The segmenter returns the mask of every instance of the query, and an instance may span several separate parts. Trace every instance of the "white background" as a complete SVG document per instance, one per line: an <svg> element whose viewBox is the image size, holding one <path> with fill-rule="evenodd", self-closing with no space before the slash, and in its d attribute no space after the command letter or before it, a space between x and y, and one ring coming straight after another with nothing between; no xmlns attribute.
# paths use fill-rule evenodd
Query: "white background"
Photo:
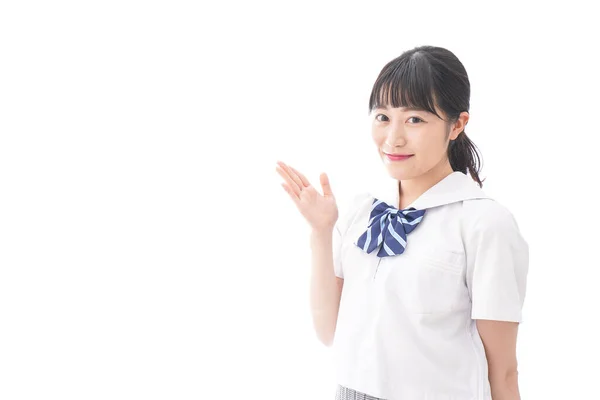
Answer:
<svg viewBox="0 0 600 400"><path fill-rule="evenodd" d="M428 2L218 2L145 1L57 2L4 1L0 7L0 399L236 399L333 399L335 385L329 349L318 343L310 322L308 227L281 186L274 162L281 159L303 172L317 186L319 172L327 172L341 208L353 194L385 175L370 137L367 104L372 85L383 65L404 51L423 44L447 47L459 57L468 71L472 87L471 116L467 132L484 155L484 190L511 209L531 247L530 274L518 352L522 399L599 399L598 248L600 214L598 210L598 71L596 15L585 2L546 3Z"/></svg>

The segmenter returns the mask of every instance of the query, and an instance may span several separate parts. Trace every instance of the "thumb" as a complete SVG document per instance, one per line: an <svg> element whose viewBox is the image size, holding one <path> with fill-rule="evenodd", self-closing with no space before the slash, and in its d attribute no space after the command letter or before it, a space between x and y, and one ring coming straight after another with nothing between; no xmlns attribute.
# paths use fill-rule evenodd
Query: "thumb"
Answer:
<svg viewBox="0 0 600 400"><path fill-rule="evenodd" d="M323 191L323 195L326 196L333 196L333 195L328 177L326 173L322 173L320 176L320 183Z"/></svg>

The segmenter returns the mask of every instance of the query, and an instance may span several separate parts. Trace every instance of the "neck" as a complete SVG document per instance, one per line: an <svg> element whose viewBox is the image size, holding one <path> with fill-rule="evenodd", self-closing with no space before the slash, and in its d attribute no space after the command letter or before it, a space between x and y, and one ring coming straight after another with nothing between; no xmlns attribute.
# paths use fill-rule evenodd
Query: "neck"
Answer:
<svg viewBox="0 0 600 400"><path fill-rule="evenodd" d="M413 202L425 192L439 182L452 173L453 171L447 159L430 170L426 173L412 179L399 181L399 209L401 210L405 208Z"/></svg>

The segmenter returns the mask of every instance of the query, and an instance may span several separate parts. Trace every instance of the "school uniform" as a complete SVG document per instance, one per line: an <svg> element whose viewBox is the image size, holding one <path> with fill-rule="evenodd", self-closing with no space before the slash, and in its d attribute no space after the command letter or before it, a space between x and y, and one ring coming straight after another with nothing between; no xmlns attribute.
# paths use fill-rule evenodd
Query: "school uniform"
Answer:
<svg viewBox="0 0 600 400"><path fill-rule="evenodd" d="M384 190L368 191L355 196L336 223L333 236L334 268L336 276L343 278L344 282L332 351L338 387L335 399L436 400L491 400L487 361L483 345L476 326L476 319L522 322L522 310L525 294L529 252L527 243L521 235L515 219L509 210L486 195L470 177L456 170L436 184L403 210L398 210L398 180L390 179Z"/></svg>

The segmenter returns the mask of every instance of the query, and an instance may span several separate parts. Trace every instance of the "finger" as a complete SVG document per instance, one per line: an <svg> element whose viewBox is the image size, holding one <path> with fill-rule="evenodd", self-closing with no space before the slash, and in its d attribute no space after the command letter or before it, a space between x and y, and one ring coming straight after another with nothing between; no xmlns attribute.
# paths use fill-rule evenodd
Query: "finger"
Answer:
<svg viewBox="0 0 600 400"><path fill-rule="evenodd" d="M322 173L320 176L320 181L322 188L324 197L325 196L333 196L333 192L332 192L330 183L328 177L326 173Z"/></svg>
<svg viewBox="0 0 600 400"><path fill-rule="evenodd" d="M278 173L282 176L289 186L289 187L293 192L298 197L301 191L297 184L294 181L290 176L288 172L281 167L277 165L276 169Z"/></svg>
<svg viewBox="0 0 600 400"><path fill-rule="evenodd" d="M300 199L299 198L289 186L285 183L281 183L281 184L284 189L288 194L297 206Z"/></svg>
<svg viewBox="0 0 600 400"><path fill-rule="evenodd" d="M289 166L282 162L279 162L280 166L284 168L290 177L297 186L299 192L304 186L301 180L296 174Z"/></svg>
<svg viewBox="0 0 600 400"><path fill-rule="evenodd" d="M293 167L289 166L292 171L299 177L303 185L306 187L310 186L310 183L306 177L301 173L295 169Z"/></svg>

